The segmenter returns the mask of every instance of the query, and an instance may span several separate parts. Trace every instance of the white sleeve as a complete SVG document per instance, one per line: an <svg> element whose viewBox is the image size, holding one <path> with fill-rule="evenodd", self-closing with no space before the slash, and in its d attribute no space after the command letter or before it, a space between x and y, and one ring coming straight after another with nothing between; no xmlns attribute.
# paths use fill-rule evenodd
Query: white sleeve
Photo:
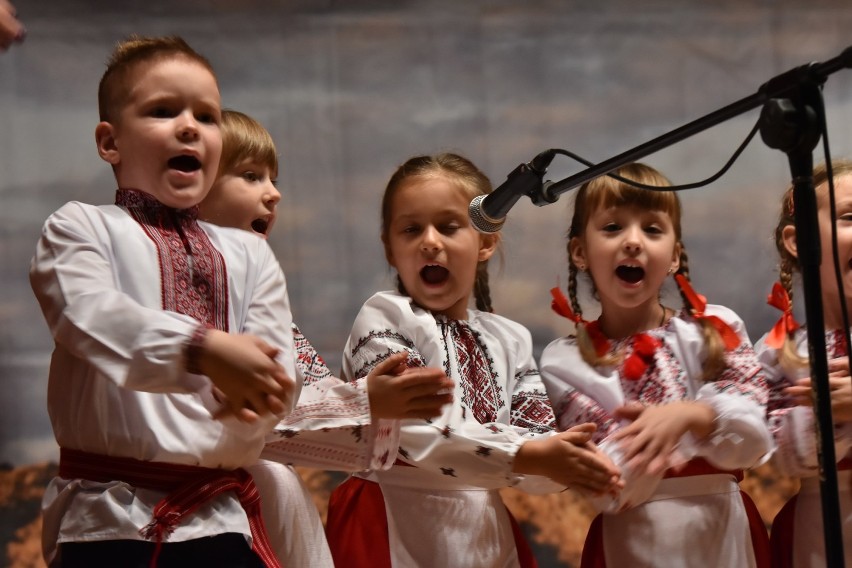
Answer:
<svg viewBox="0 0 852 568"><path fill-rule="evenodd" d="M111 255L103 229L83 212L80 204L70 203L46 220L30 270L30 281L55 341L75 356L86 360L102 374L117 385L136 390L152 392L192 392L209 383L208 379L184 372L184 346L200 323L185 315L141 306L121 290L111 266Z"/></svg>

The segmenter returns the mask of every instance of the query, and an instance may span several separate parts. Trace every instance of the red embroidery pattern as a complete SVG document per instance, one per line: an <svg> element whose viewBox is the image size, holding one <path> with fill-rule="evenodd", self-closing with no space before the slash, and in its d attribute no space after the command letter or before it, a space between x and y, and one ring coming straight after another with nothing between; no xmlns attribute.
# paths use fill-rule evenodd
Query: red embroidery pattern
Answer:
<svg viewBox="0 0 852 568"><path fill-rule="evenodd" d="M510 424L514 426L524 428L536 433L543 433L555 429L555 417L546 393L536 390L534 391L520 391L513 395L511 409Z"/></svg>
<svg viewBox="0 0 852 568"><path fill-rule="evenodd" d="M455 345L459 376L463 378L463 391L462 402L472 410L475 419L480 423L496 422L498 410L504 405L503 397L503 388L498 384L492 366L492 362L475 333L464 321L453 321L440 321L444 338L450 337L448 342L445 338L445 344L451 343Z"/></svg>
<svg viewBox="0 0 852 568"><path fill-rule="evenodd" d="M119 189L116 194L116 204L124 207L141 226L156 247L160 264L162 305L163 309L187 315L211 327L228 332L228 305L227 274L224 260L197 222L197 207L184 210L176 210L165 206L144 192L128 189Z"/></svg>
<svg viewBox="0 0 852 568"><path fill-rule="evenodd" d="M295 348L297 356L296 365L303 378L303 385L313 384L325 378L332 376L331 372L328 368L323 359L295 324L291 325Z"/></svg>

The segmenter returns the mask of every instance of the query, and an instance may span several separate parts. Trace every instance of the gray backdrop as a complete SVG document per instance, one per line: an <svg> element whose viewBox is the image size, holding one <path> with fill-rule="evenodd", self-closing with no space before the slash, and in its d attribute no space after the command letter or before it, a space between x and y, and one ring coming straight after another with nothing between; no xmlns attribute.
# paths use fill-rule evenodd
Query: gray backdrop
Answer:
<svg viewBox="0 0 852 568"><path fill-rule="evenodd" d="M847 0L587 1L303 1L277 2L253 0L110 2L99 0L19 0L15 3L30 33L25 44L0 57L0 423L0 461L18 465L55 458L56 450L44 407L47 367L52 344L27 281L28 264L44 218L66 201L111 202L115 186L109 167L96 156L93 133L97 122L96 86L113 45L128 34L179 34L211 59L219 75L224 105L250 113L269 128L281 151L281 214L271 242L287 274L295 318L334 370L339 368L339 354L359 305L374 291L393 284L378 241L378 202L392 169L413 154L452 150L468 155L499 185L513 168L548 147L564 148L601 161L754 93L764 81L795 66L834 57L850 44L852 5ZM696 287L714 302L730 306L743 316L754 340L775 320L776 313L763 302L776 275L771 236L780 195L789 179L785 156L756 139L727 175L710 187L681 194L685 205L685 239ZM497 311L530 327L538 349L570 328L549 310L549 287L565 281L564 240L571 193L556 204L539 209L525 199L513 209L505 230L504 265L492 269ZM679 183L707 177L720 167L758 119L757 109L646 159ZM852 70L832 75L825 87L833 155L852 156ZM555 181L583 169L558 156L547 175Z"/></svg>

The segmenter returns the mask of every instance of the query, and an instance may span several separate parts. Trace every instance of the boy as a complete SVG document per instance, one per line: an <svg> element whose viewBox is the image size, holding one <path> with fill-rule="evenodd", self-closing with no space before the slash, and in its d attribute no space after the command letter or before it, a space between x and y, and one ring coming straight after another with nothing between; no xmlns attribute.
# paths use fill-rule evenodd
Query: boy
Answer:
<svg viewBox="0 0 852 568"><path fill-rule="evenodd" d="M71 202L47 219L31 268L31 283L55 340L48 389L48 408L60 452L60 471L45 491L43 541L46 560L64 566L146 566L158 557L160 565L279 566L267 543L252 478L241 468L257 461L267 433L298 397L301 385L296 383L291 319L284 277L266 242L250 235L197 223L197 206L214 182L221 150L219 89L210 64L179 38L134 38L117 46L99 86L100 122L95 129L99 155L113 167L118 187L115 205L92 206ZM213 387L223 394L224 409L213 396Z"/></svg>

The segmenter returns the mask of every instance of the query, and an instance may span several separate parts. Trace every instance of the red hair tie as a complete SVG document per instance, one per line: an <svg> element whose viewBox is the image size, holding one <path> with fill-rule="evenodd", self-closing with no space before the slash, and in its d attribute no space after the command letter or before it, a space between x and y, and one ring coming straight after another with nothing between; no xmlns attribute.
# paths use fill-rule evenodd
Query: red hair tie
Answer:
<svg viewBox="0 0 852 568"><path fill-rule="evenodd" d="M689 282L683 274L676 274L675 279L677 283L690 305L692 315L697 319L707 321L718 331L728 351L732 350L740 344L741 340L735 331L723 320L717 316L709 315L705 315L704 311L707 304L706 298L694 291Z"/></svg>
<svg viewBox="0 0 852 568"><path fill-rule="evenodd" d="M550 291L553 298L551 306L555 313L572 321L575 325L584 327L592 342L598 357L602 357L609 351L610 343L606 337L600 330L596 322L588 322L578 315L574 313L570 306L566 297L558 287L554 287Z"/></svg>
<svg viewBox="0 0 852 568"><path fill-rule="evenodd" d="M772 306L782 311L782 315L767 335L764 342L770 347L777 349L782 347L787 336L797 330L800 326L793 316L792 311L792 305L788 294L786 290L780 282L775 282L773 286L772 291L767 297L767 303Z"/></svg>

